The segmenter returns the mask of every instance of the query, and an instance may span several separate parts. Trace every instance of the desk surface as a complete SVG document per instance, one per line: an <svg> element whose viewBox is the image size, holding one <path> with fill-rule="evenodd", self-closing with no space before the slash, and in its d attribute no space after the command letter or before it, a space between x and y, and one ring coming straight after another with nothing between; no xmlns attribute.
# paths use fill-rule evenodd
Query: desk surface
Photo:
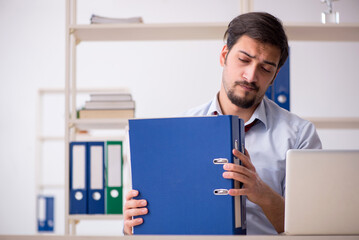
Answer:
<svg viewBox="0 0 359 240"><path fill-rule="evenodd" d="M288 236L284 235L264 236L260 235L244 236L195 236L173 236L161 235L143 236L139 235L133 236L119 236L115 237L103 236L77 236L43 235L4 235L0 236L0 240L64 240L126 240L188 240L239 240L237 239L246 240L309 240L355 240L359 240L359 235L348 235L344 236L342 235L320 236Z"/></svg>

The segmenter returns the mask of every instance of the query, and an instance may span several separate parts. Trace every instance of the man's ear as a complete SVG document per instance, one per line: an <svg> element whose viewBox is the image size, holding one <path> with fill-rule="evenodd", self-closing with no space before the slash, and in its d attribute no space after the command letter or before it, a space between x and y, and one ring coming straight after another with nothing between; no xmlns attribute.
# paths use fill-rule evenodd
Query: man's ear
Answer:
<svg viewBox="0 0 359 240"><path fill-rule="evenodd" d="M226 58L229 51L228 52L228 48L227 45L224 45L221 52L220 57L220 63L222 67L224 66L226 62Z"/></svg>

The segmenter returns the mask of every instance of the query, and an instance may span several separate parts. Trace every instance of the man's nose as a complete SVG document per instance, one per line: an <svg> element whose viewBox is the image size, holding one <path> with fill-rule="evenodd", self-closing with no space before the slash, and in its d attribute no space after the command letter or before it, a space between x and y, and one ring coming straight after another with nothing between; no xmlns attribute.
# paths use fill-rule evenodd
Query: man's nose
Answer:
<svg viewBox="0 0 359 240"><path fill-rule="evenodd" d="M248 66L247 66L243 73L243 78L244 78L249 82L254 82L256 81L257 67L258 66L252 65Z"/></svg>

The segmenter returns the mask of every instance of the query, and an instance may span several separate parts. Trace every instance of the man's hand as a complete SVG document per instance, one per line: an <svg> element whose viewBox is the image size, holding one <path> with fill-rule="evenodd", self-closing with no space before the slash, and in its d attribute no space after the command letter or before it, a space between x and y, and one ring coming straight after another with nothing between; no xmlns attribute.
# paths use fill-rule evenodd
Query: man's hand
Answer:
<svg viewBox="0 0 359 240"><path fill-rule="evenodd" d="M134 216L138 216L148 214L148 209L144 206L147 206L147 201L142 199L140 200L136 200L132 198L138 196L139 192L136 190L132 190L127 193L126 197L126 201L124 209L124 233L128 235L132 235L133 231L133 227L139 225L143 223L143 219L141 218L137 218L133 219Z"/></svg>
<svg viewBox="0 0 359 240"><path fill-rule="evenodd" d="M235 149L233 151L233 155L239 159L242 163L242 165L230 164L226 164L222 167L226 170L223 174L223 177L227 179L232 179L243 183L243 187L240 189L230 189L229 194L233 196L246 195L249 200L256 204L260 206L267 217L277 231L279 233L284 231L284 198L272 189L264 182L262 180L257 173L255 168L251 161L248 151L246 149L244 154Z"/></svg>

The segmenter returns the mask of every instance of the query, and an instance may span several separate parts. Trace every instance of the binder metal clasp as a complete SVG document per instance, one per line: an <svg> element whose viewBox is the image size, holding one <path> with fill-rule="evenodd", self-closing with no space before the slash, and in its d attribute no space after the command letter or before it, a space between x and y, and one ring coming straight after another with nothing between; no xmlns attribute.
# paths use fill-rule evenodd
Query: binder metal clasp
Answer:
<svg viewBox="0 0 359 240"><path fill-rule="evenodd" d="M216 189L213 191L214 195L228 195L229 190L225 189Z"/></svg>
<svg viewBox="0 0 359 240"><path fill-rule="evenodd" d="M215 158L214 160L213 158L213 163L216 164L225 164L229 162L228 159L224 158Z"/></svg>

